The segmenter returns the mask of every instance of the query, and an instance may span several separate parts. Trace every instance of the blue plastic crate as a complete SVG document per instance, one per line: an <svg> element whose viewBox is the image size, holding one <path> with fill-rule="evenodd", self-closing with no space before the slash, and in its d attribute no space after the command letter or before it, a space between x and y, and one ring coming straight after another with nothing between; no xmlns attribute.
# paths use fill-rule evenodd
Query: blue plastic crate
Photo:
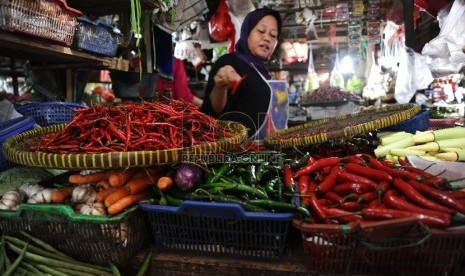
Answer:
<svg viewBox="0 0 465 276"><path fill-rule="evenodd" d="M66 123L71 121L75 115L75 109L80 108L84 108L84 106L80 104L69 102L39 102L37 103L31 103L23 105L17 106L16 105L15 109L24 116L32 116L37 124L43 127L55 124Z"/></svg>
<svg viewBox="0 0 465 276"><path fill-rule="evenodd" d="M190 201L186 199L180 207L166 206L144 203L140 204L141 209L147 212L156 246L166 250L181 251L194 251L206 255L217 255L253 259L259 259L278 260L282 258L286 245L289 227L295 214L289 213L264 213L246 212L239 204Z"/></svg>
<svg viewBox="0 0 465 276"><path fill-rule="evenodd" d="M79 17L78 19L77 28L73 43L73 48L99 55L105 56L112 57L116 55L120 34L115 31L114 27L109 24L99 21L100 20L92 21L85 17Z"/></svg>
<svg viewBox="0 0 465 276"><path fill-rule="evenodd" d="M34 118L30 117L21 117L5 121L0 123L0 172L16 166L16 164L11 162L3 157L3 153L2 144L8 138L21 133L32 128L34 126L35 122Z"/></svg>
<svg viewBox="0 0 465 276"><path fill-rule="evenodd" d="M403 131L408 132L413 134L417 131L425 131L429 129L429 114L431 113L431 109L424 109L419 113L410 118L411 119L396 124L382 129L382 130L379 131L387 131L394 132Z"/></svg>

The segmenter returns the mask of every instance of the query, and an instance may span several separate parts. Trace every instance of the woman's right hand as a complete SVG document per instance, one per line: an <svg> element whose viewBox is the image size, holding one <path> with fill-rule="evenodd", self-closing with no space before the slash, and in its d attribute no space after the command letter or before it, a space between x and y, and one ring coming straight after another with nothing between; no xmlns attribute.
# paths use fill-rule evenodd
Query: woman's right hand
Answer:
<svg viewBox="0 0 465 276"><path fill-rule="evenodd" d="M240 80L240 76L232 66L228 65L225 66L219 69L214 78L215 86L218 88L224 89L228 89L234 82Z"/></svg>

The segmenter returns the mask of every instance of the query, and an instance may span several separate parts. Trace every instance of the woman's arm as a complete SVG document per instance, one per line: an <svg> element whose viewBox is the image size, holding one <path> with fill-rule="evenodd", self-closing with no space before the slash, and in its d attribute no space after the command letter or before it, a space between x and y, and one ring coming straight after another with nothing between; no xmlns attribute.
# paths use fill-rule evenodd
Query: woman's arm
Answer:
<svg viewBox="0 0 465 276"><path fill-rule="evenodd" d="M210 101L214 112L218 114L222 112L226 105L227 101L227 92L229 87L236 81L240 79L240 76L232 66L227 65L220 68L217 73L214 77L214 86L211 92L210 97Z"/></svg>

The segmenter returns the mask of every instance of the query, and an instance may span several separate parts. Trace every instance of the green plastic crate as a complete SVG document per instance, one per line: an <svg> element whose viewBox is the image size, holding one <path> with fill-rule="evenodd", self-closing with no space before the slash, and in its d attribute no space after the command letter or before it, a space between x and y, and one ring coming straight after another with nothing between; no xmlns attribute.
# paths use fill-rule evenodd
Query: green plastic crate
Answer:
<svg viewBox="0 0 465 276"><path fill-rule="evenodd" d="M79 260L100 265L108 265L110 261L119 267L127 266L132 257L145 247L150 240L150 234L145 213L136 206L120 214L113 216L94 216L78 214L68 205L58 204L30 204L22 203L16 211L0 211L0 228L3 234L19 237L23 237L20 232L22 230L26 231L52 245L59 250Z"/></svg>

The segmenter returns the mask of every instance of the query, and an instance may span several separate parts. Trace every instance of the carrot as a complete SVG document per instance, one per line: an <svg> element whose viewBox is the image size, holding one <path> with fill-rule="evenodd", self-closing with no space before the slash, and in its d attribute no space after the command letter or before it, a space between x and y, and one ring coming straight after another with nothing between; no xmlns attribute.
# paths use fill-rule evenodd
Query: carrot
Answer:
<svg viewBox="0 0 465 276"><path fill-rule="evenodd" d="M101 180L105 179L109 179L108 178L113 171L107 170L103 170L105 171L98 171L83 175L83 174L76 173L78 174L71 174L68 179L69 183L81 185L84 184L96 183Z"/></svg>
<svg viewBox="0 0 465 276"><path fill-rule="evenodd" d="M125 185L130 178L136 173L136 170L132 169L126 169L128 170L118 171L111 174L110 175L108 180L111 187L119 187Z"/></svg>
<svg viewBox="0 0 465 276"><path fill-rule="evenodd" d="M128 193L129 194L137 194L142 192L150 188L151 185L154 184L158 181L158 177L155 173L154 175L148 175L130 179L126 184L125 186L124 186Z"/></svg>
<svg viewBox="0 0 465 276"><path fill-rule="evenodd" d="M109 194L110 196L110 194L120 188L118 187L108 187L110 188L100 190L97 192L96 199L97 202L104 202L104 201Z"/></svg>
<svg viewBox="0 0 465 276"><path fill-rule="evenodd" d="M107 210L109 215L114 215L120 213L125 209L137 203L148 195L148 192L144 192L136 194L128 195L127 195L123 197L117 201L113 204L109 206Z"/></svg>
<svg viewBox="0 0 465 276"><path fill-rule="evenodd" d="M112 192L108 195L107 196L104 201L104 204L107 208L116 202L120 199L130 194L128 192L124 187L119 187L119 188Z"/></svg>
<svg viewBox="0 0 465 276"><path fill-rule="evenodd" d="M110 186L109 181L106 179L105 179L98 181L96 184L96 189L99 191L108 189Z"/></svg>
<svg viewBox="0 0 465 276"><path fill-rule="evenodd" d="M158 179L157 184L158 189L162 191L166 191L170 189L173 186L174 182L172 177L170 176L163 176Z"/></svg>
<svg viewBox="0 0 465 276"><path fill-rule="evenodd" d="M71 197L72 194L75 187L76 186L66 186L58 188L52 192L52 196L51 199L53 203L63 203L67 198Z"/></svg>

